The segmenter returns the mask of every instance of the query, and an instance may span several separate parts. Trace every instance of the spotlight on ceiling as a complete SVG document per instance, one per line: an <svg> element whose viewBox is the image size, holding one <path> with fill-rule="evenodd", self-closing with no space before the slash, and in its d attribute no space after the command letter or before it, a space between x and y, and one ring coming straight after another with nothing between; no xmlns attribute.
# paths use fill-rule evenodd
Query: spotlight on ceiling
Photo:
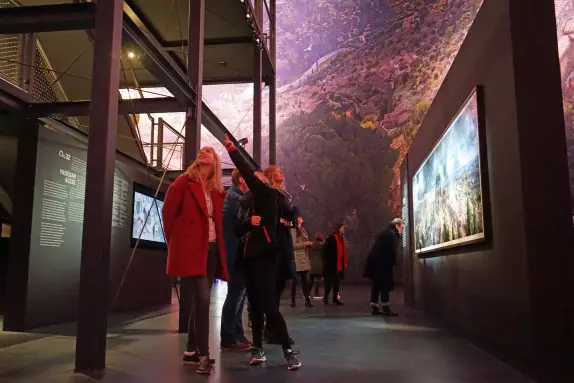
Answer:
<svg viewBox="0 0 574 383"><path fill-rule="evenodd" d="M135 53L130 51L130 52L127 53L128 57L128 58L132 59L135 58Z"/></svg>
<svg viewBox="0 0 574 383"><path fill-rule="evenodd" d="M243 138L239 140L238 139L238 144L243 147L248 143L248 138Z"/></svg>

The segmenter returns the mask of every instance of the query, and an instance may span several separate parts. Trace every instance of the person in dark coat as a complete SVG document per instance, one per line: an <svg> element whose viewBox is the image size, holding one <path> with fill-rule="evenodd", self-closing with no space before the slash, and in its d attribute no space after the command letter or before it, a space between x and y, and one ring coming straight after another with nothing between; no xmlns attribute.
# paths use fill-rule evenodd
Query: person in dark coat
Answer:
<svg viewBox="0 0 574 383"><path fill-rule="evenodd" d="M323 278L323 264L322 253L325 242L323 233L316 233L315 239L310 249L310 260L311 266L310 275L309 292L315 287L315 297L319 297L319 289L318 284L319 280Z"/></svg>
<svg viewBox="0 0 574 383"><path fill-rule="evenodd" d="M390 223L387 229L383 230L378 236L368 257L365 265L364 276L372 281L371 300L372 315L378 315L397 316L398 314L392 311L389 302L389 293L394 289L393 271L398 255L400 243L400 236L404 229L404 223L401 219L397 218ZM380 297L381 304L379 307L379 298Z"/></svg>
<svg viewBox="0 0 574 383"><path fill-rule="evenodd" d="M249 350L252 346L245 336L243 328L243 310L246 299L246 291L243 271L240 265L241 258L238 258L238 253L240 238L235 231L236 223L240 207L240 198L249 190L244 180L237 169L234 169L231 176L232 184L225 198L222 212L223 216L223 234L226 251L229 278L226 298L222 308L221 325L221 341L220 345L222 351L238 351Z"/></svg>
<svg viewBox="0 0 574 383"><path fill-rule="evenodd" d="M234 143L227 137L223 143L229 154L231 159L244 179L250 191L240 199L240 207L237 234L241 236L242 265L244 273L248 299L251 304L252 316L253 344L251 365L263 364L267 359L262 347L264 319L271 325L282 346L289 370L296 370L302 365L296 353L292 350L286 323L276 303L275 287L278 264L277 246L278 242L278 224L281 217L278 201L279 197L276 189L269 186L267 178L260 171L254 171L242 155L237 150Z"/></svg>
<svg viewBox="0 0 574 383"><path fill-rule="evenodd" d="M348 258L347 243L343 236L345 228L343 224L338 224L333 234L328 237L323 248L323 273L325 288L325 293L323 299L323 304L329 304L329 294L333 291L333 304L338 305L344 305L339 298L340 284L341 279L344 277L344 272L348 265Z"/></svg>
<svg viewBox="0 0 574 383"><path fill-rule="evenodd" d="M270 185L276 189L278 193L278 205L280 213L280 218L277 226L278 252L278 263L276 283L276 296L277 306L280 307L280 302L288 281L292 281L297 278L295 267L294 254L291 232L291 222L300 216L298 208L291 205L292 197L287 191L285 185L285 178L281 168L276 165L270 165L263 172L269 181ZM264 336L268 344L279 344L271 323L265 329ZM291 344L294 344L294 340L290 338ZM291 217L294 219L287 219L284 217Z"/></svg>

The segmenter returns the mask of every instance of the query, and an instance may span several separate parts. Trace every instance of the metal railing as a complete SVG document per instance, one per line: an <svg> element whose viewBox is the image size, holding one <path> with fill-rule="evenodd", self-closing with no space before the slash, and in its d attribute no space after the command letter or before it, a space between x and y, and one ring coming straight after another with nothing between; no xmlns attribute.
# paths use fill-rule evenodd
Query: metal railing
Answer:
<svg viewBox="0 0 574 383"><path fill-rule="evenodd" d="M183 169L183 156L184 136L162 118L158 118L157 121L151 119L151 136L150 142L141 142L147 156L149 166L153 167L159 170L177 171Z"/></svg>

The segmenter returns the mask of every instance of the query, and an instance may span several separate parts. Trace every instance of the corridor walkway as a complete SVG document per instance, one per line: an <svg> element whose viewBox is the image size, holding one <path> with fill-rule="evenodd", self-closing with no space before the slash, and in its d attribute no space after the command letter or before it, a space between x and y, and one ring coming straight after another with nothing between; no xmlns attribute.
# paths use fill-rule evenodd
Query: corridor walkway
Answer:
<svg viewBox="0 0 574 383"><path fill-rule="evenodd" d="M460 338L444 330L436 323L420 312L396 306L402 316L390 319L371 317L364 302L367 292L365 288L344 288L342 295L347 304L343 307L323 307L322 303L313 308L291 308L284 304L283 310L296 343L295 348L300 351L303 368L295 372L287 372L279 346L268 347L268 364L255 368L248 367L248 353L220 353L218 347L220 311L225 293L225 285L219 284L214 291L212 351L218 363L211 377L197 376L193 368L180 364L185 336L174 333L177 323L176 306L137 318L117 317L111 318L108 345L108 368L103 378L103 382L164 382L169 383L210 381L223 383L264 382L396 383L525 383L530 381L504 364ZM96 381L91 378L73 373L74 342L72 325L43 329L34 334L10 334L0 332L0 382L18 383L23 382L85 382Z"/></svg>

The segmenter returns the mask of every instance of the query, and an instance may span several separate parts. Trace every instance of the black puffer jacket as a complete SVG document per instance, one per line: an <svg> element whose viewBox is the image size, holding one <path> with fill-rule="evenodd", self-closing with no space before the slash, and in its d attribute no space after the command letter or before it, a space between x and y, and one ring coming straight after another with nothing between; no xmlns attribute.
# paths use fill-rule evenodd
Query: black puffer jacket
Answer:
<svg viewBox="0 0 574 383"><path fill-rule="evenodd" d="M244 258L250 258L267 255L277 257L277 253L283 241L278 232L279 228L279 221L285 213L280 206L281 199L277 190L264 183L255 176L254 171L237 150L230 152L230 157L238 169L250 190L240 201L241 207L240 212L243 216L240 231L244 233ZM250 224L250 217L254 215L261 216L261 225L253 228ZM284 216L285 219L291 220L293 216Z"/></svg>

